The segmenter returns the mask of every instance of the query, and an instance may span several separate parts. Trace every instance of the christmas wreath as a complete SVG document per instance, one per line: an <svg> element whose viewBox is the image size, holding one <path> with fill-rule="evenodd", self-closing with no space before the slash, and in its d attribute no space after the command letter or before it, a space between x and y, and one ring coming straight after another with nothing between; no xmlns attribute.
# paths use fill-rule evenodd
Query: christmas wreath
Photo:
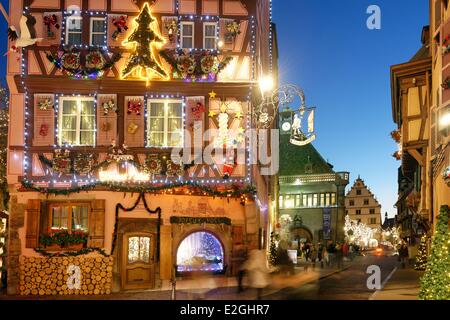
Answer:
<svg viewBox="0 0 450 320"><path fill-rule="evenodd" d="M105 63L105 60L102 54L98 51L94 51L89 53L86 55L86 67L90 69L96 69L100 70L104 67Z"/></svg>
<svg viewBox="0 0 450 320"><path fill-rule="evenodd" d="M80 54L78 53L70 52L62 55L61 59L61 63L64 69L71 70L76 70L80 68Z"/></svg>

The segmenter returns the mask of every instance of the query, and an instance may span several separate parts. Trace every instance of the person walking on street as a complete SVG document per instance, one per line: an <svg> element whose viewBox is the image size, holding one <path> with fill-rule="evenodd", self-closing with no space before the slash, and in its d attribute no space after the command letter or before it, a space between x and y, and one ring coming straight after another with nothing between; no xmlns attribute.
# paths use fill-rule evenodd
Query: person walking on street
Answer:
<svg viewBox="0 0 450 320"><path fill-rule="evenodd" d="M329 254L327 249L324 245L323 250L323 261L326 265L327 266L331 265L330 264ZM322 269L323 267L323 262L321 265Z"/></svg>
<svg viewBox="0 0 450 320"><path fill-rule="evenodd" d="M318 253L315 245L313 243L311 246L311 260L313 268L314 269L315 269L317 257Z"/></svg>
<svg viewBox="0 0 450 320"><path fill-rule="evenodd" d="M340 269L342 265L342 260L343 256L342 247L340 243L337 243L335 249L336 252L335 252L337 263L337 268Z"/></svg>
<svg viewBox="0 0 450 320"><path fill-rule="evenodd" d="M323 249L324 249L322 244L320 242L318 245L318 260L320 264L321 268L323 268Z"/></svg>
<svg viewBox="0 0 450 320"><path fill-rule="evenodd" d="M344 244L342 246L342 250L343 258L346 259L348 258L349 248L348 244L345 241Z"/></svg>
<svg viewBox="0 0 450 320"><path fill-rule="evenodd" d="M257 290L257 299L260 300L262 299L262 293L264 289L270 284L269 277L269 270L267 266L266 256L264 250L252 250L249 255L249 259L245 263L244 269L247 270L249 281L250 287L251 287Z"/></svg>
<svg viewBox="0 0 450 320"><path fill-rule="evenodd" d="M402 264L402 268L405 268L406 266L407 260L408 262L409 256L408 247L406 243L402 243L402 244L399 251L399 256Z"/></svg>

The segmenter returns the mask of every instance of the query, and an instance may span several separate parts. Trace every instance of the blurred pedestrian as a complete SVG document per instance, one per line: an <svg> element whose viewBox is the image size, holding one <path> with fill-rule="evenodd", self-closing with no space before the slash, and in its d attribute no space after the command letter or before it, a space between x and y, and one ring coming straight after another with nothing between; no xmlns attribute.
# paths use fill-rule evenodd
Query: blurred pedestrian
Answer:
<svg viewBox="0 0 450 320"><path fill-rule="evenodd" d="M340 243L337 243L335 249L336 260L337 264L337 268L340 269L342 265L342 261L343 257L342 247Z"/></svg>
<svg viewBox="0 0 450 320"><path fill-rule="evenodd" d="M399 251L399 256L401 261L402 267L403 268L405 268L409 258L409 252L408 247L406 243L402 243L402 244Z"/></svg>
<svg viewBox="0 0 450 320"><path fill-rule="evenodd" d="M269 277L269 270L267 266L266 255L264 250L252 250L249 255L249 259L245 262L244 268L247 272L249 279L249 286L257 290L257 299L261 301L263 290L270 284Z"/></svg>
<svg viewBox="0 0 450 320"><path fill-rule="evenodd" d="M350 243L349 248L349 257L352 262L353 260L354 248L352 243L351 245Z"/></svg>
<svg viewBox="0 0 450 320"><path fill-rule="evenodd" d="M323 267L323 250L324 248L322 244L320 242L318 245L318 260L321 266L322 269Z"/></svg>
<svg viewBox="0 0 450 320"><path fill-rule="evenodd" d="M318 252L315 245L313 243L311 246L311 261L313 268L314 269L315 269L316 263Z"/></svg>
<svg viewBox="0 0 450 320"><path fill-rule="evenodd" d="M326 247L324 245L323 250L323 261L326 265L327 266L331 265L330 264L329 253ZM323 262L321 265L322 269L323 267Z"/></svg>
<svg viewBox="0 0 450 320"><path fill-rule="evenodd" d="M342 250L343 258L346 259L348 258L349 248L348 244L345 241L342 246Z"/></svg>

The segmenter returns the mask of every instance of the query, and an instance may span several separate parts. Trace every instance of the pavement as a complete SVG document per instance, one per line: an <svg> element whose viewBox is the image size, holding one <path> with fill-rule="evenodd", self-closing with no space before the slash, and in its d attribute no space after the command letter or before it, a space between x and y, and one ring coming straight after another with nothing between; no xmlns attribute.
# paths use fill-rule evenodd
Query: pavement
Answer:
<svg viewBox="0 0 450 320"><path fill-rule="evenodd" d="M335 266L326 266L322 269L318 263L314 269L310 263L300 262L296 268L294 275L288 275L273 274L271 278L271 285L263 291L262 298L266 300L413 300L417 299L419 288L419 279L424 272L415 271L411 266L403 269L398 262L396 257L367 255L354 257L353 261L345 261L339 269ZM255 300L257 296L256 290L247 288L242 292L238 294L237 285L237 279L233 277L217 276L219 277L209 277L193 280L178 280L176 286L176 300ZM107 295L87 296L10 296L0 295L0 300L130 300L171 300L172 294L170 283L165 282L161 289L140 291L129 291ZM379 266L381 271L381 289L376 291L367 288L367 280L370 275L367 272L367 268L374 265Z"/></svg>
<svg viewBox="0 0 450 320"><path fill-rule="evenodd" d="M178 280L176 284L176 300L255 300L257 291L247 288L242 292L238 294L236 277L215 276L192 280ZM335 266L325 266L323 269L318 262L314 268L310 263L302 261L295 267L295 274L290 276L277 274L271 276L271 285L263 291L263 298L273 295L287 287L298 287L308 283L314 282L340 272L349 268L352 263L344 261L340 269ZM107 295L85 296L27 296L13 295L5 296L0 295L0 300L89 300L170 300L172 296L171 284L166 280L160 289L133 291L114 293ZM244 288L247 284L244 279Z"/></svg>
<svg viewBox="0 0 450 320"><path fill-rule="evenodd" d="M417 271L410 267L404 269L399 266L394 270L391 276L382 288L381 290L375 292L370 299L373 300L418 300L418 296L420 289L420 278L423 274L423 272Z"/></svg>

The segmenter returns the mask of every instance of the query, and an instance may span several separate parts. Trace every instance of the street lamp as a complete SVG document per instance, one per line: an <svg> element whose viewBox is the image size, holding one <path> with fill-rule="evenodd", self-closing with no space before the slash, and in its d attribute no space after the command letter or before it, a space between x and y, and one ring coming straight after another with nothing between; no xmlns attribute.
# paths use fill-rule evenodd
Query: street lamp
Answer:
<svg viewBox="0 0 450 320"><path fill-rule="evenodd" d="M274 81L272 77L270 76L263 76L259 81L259 86L262 94L264 97L266 93L271 91L274 87Z"/></svg>

